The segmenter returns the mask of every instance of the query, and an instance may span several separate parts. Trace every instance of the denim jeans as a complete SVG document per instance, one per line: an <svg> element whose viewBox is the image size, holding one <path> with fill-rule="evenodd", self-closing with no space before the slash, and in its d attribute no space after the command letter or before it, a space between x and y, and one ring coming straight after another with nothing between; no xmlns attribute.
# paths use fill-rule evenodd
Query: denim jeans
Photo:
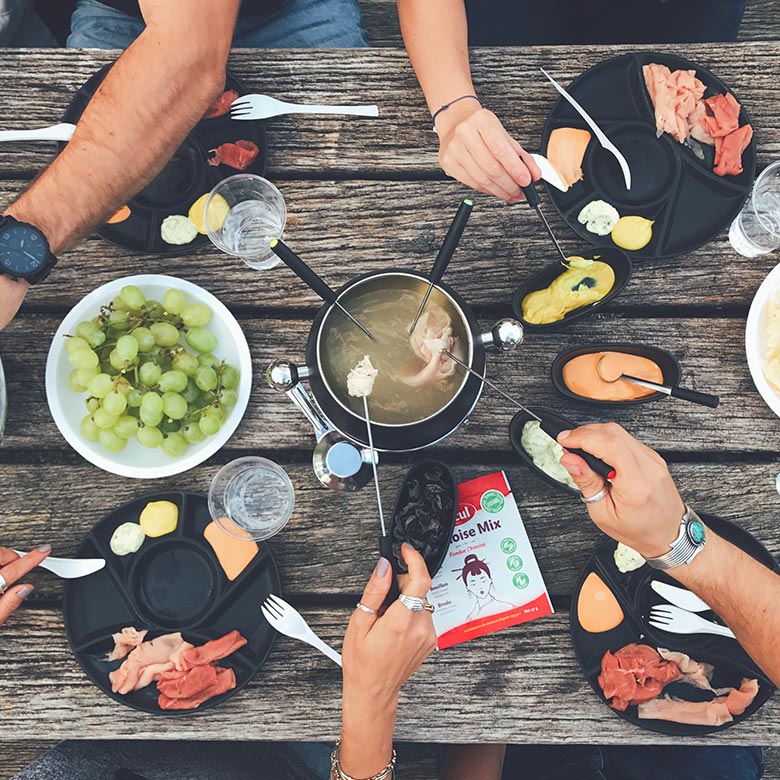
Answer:
<svg viewBox="0 0 780 780"><path fill-rule="evenodd" d="M760 748L717 746L706 747L694 746L618 746L600 747L594 746L558 745L552 746L508 746L501 780L571 780L660 780L760 780L764 772L763 752Z"/></svg>
<svg viewBox="0 0 780 780"><path fill-rule="evenodd" d="M57 41L46 26L35 12L33 5L33 0L0 0L0 47L58 47Z"/></svg>
<svg viewBox="0 0 780 780"><path fill-rule="evenodd" d="M234 31L233 47L240 48L356 48L369 46L362 24L360 10L357 0L287 0L277 13L239 18ZM126 49L144 29L144 20L93 0L79 0L71 21L71 33L66 44L71 48Z"/></svg>

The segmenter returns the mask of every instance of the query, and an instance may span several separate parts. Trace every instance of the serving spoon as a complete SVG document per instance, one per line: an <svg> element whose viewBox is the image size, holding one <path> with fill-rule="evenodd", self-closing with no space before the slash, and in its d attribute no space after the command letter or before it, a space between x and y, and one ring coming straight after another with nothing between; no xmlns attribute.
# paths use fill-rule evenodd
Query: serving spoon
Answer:
<svg viewBox="0 0 780 780"><path fill-rule="evenodd" d="M608 383L614 383L621 380L659 392L667 395L711 408L717 408L721 399L717 396L677 386L668 386L622 373L619 366L613 365L609 355L603 355L599 360L596 367L597 373L602 380Z"/></svg>

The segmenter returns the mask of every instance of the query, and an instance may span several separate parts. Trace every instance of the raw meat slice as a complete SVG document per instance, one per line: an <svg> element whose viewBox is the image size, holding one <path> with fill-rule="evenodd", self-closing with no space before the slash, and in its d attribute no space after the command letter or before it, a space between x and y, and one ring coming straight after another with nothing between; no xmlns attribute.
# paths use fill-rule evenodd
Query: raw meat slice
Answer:
<svg viewBox="0 0 780 780"><path fill-rule="evenodd" d="M718 94L704 100L707 111L700 121L704 130L713 138L724 137L739 127L739 117L741 106L731 93Z"/></svg>
<svg viewBox="0 0 780 780"><path fill-rule="evenodd" d="M114 648L108 655L107 660L112 661L121 660L136 647L142 643L148 632L147 630L138 631L133 627L124 627L121 632L113 634Z"/></svg>
<svg viewBox="0 0 780 780"><path fill-rule="evenodd" d="M688 117L689 132L690 136L701 143L709 145L714 145L714 139L705 129L701 124L701 120L708 115L704 99L698 101L695 109Z"/></svg>
<svg viewBox="0 0 780 780"><path fill-rule="evenodd" d="M752 140L753 131L751 125L747 124L730 133L724 137L715 137L715 162L714 173L720 176L733 175L738 175L743 172L742 155Z"/></svg>
<svg viewBox="0 0 780 780"><path fill-rule="evenodd" d="M694 70L678 70L673 72L666 66L654 63L643 66L645 83L653 105L657 132L659 136L665 131L681 143L685 142L690 134L689 118L697 109L706 87L695 75Z"/></svg>
<svg viewBox="0 0 780 780"><path fill-rule="evenodd" d="M236 629L218 639L210 641L201 646L196 647L190 646L177 653L172 659L177 670L187 671L197 666L203 666L226 657L246 645L247 641Z"/></svg>
<svg viewBox="0 0 780 780"><path fill-rule="evenodd" d="M609 651L602 657L602 668L598 680L604 694L614 709L624 711L629 706L637 705L657 697L667 683L680 679L681 674L676 664L663 660L655 649L646 645L632 643L622 648L613 654Z"/></svg>
<svg viewBox="0 0 780 780"><path fill-rule="evenodd" d="M158 698L158 706L164 710L174 710L195 709L209 699L227 692L236 687L236 681L233 669L216 667L217 678L215 683L190 698L172 698L161 693Z"/></svg>
<svg viewBox="0 0 780 780"><path fill-rule="evenodd" d="M548 143L546 157L558 173L568 189L577 182L583 179L582 163L586 150L591 139L591 133L586 130L571 128L556 128L551 132Z"/></svg>
<svg viewBox="0 0 780 780"><path fill-rule="evenodd" d="M254 142L246 140L239 140L235 142L230 142L222 144L214 150L214 155L208 158L208 164L212 166L216 166L223 164L240 171L245 171L255 160L259 153L259 148Z"/></svg>
<svg viewBox="0 0 780 780"><path fill-rule="evenodd" d="M223 92L202 118L207 119L211 119L225 115L229 112L232 104L240 95L234 90L228 90Z"/></svg>
<svg viewBox="0 0 780 780"><path fill-rule="evenodd" d="M713 691L711 684L712 677L714 672L714 666L710 664L697 662L684 653L680 652L675 652L662 648L658 648L659 655L665 660L670 661L676 664L682 675L679 682L688 684L703 690Z"/></svg>
<svg viewBox="0 0 780 780"><path fill-rule="evenodd" d="M456 339L452 334L451 319L442 307L429 303L419 320L410 338L411 347L418 358L426 364L418 373L401 378L403 382L413 387L421 386L448 377L454 372L456 363L442 353L442 349L458 354L456 350Z"/></svg>
<svg viewBox="0 0 780 780"><path fill-rule="evenodd" d="M172 668L172 657L174 653L193 646L185 642L180 633L174 633L161 636L153 640L139 644L127 657L119 668L108 674L114 693L126 694L144 687L154 680L156 676L166 669ZM152 671L148 674L143 671L148 667L152 667Z"/></svg>
<svg viewBox="0 0 780 780"><path fill-rule="evenodd" d="M173 669L163 674L158 682L158 689L160 693L168 697L181 699L192 698L207 688L214 686L217 682L218 667L209 664L202 666L198 666L186 672Z"/></svg>
<svg viewBox="0 0 780 780"><path fill-rule="evenodd" d="M641 704L638 708L638 718L643 719L654 719L694 725L713 726L720 726L734 719L723 700L717 699L711 702L689 702L664 696Z"/></svg>
<svg viewBox="0 0 780 780"><path fill-rule="evenodd" d="M737 716L743 714L756 697L759 688L757 679L743 679L739 689L732 688L726 697L724 702L729 711L732 716Z"/></svg>

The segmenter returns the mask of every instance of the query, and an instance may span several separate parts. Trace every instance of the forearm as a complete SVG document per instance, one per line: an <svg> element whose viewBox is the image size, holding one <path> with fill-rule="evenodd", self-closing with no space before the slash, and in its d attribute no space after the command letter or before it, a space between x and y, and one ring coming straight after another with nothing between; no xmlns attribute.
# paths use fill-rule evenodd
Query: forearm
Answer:
<svg viewBox="0 0 780 780"><path fill-rule="evenodd" d="M222 87L218 72L223 74L228 48L210 61L204 48L193 46L189 53L172 44L169 35L150 25L116 63L85 110L72 139L50 166L6 212L17 219L37 226L45 233L55 254L69 247L100 224L152 179L162 168L209 106Z"/></svg>
<svg viewBox="0 0 780 780"><path fill-rule="evenodd" d="M776 684L780 686L780 654L776 651L780 637L780 577L738 548L708 530L706 546L690 565L683 565L668 571L671 575L706 601L734 632L739 642L758 665Z"/></svg>
<svg viewBox="0 0 780 780"><path fill-rule="evenodd" d="M342 742L340 754L342 770L351 777L360 778L370 777L382 771L391 760L393 748L393 740L397 703L397 699L382 696L370 697L363 692L354 693L345 689L343 695L342 718Z"/></svg>
<svg viewBox="0 0 780 780"><path fill-rule="evenodd" d="M467 19L463 0L398 0L398 8L403 36L408 55L416 73L431 113L458 96L474 93L469 64Z"/></svg>

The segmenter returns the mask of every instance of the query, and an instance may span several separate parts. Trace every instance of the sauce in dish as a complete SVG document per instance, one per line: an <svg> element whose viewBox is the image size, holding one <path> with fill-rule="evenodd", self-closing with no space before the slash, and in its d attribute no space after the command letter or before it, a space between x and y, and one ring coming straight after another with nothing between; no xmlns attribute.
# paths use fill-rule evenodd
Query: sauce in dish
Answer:
<svg viewBox="0 0 780 780"><path fill-rule="evenodd" d="M629 401L653 395L656 391L619 379L621 373L657 383L663 383L664 379L662 370L655 362L642 356L619 352L608 351L591 353L577 356L566 363L562 370L563 381L570 391L578 395L600 401Z"/></svg>

